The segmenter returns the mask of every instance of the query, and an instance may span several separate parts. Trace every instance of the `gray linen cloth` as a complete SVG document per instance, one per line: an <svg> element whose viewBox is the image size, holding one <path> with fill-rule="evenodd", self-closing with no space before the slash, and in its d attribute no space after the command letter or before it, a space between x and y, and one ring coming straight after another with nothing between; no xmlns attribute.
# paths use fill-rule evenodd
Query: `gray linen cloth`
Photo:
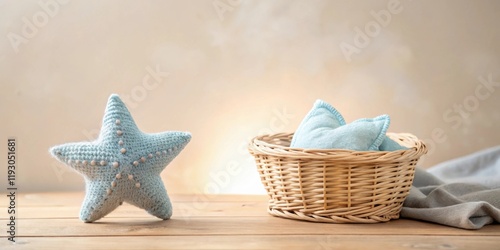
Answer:
<svg viewBox="0 0 500 250"><path fill-rule="evenodd" d="M427 221L464 229L478 229L488 224L500 222L500 145L476 153L441 163L427 170L417 167L413 185L402 209L401 217Z"/></svg>

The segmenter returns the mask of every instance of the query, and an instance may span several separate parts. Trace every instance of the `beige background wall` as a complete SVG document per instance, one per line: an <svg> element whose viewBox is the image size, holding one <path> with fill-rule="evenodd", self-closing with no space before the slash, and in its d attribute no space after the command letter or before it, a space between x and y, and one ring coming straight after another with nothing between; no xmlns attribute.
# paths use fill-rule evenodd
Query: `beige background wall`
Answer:
<svg viewBox="0 0 500 250"><path fill-rule="evenodd" d="M396 132L410 132L429 142L432 150L422 163L423 168L500 143L500 28L500 1L284 1L231 1L227 0L189 1L68 1L42 0L38 1L0 1L0 107L1 155L6 154L6 137L15 135L19 143L18 187L24 191L83 190L84 184L81 177L49 156L48 147L65 142L91 140L96 137L108 96L112 93L121 94L142 131L183 130L193 132L192 142L161 174L170 193L263 193L252 161L245 148L249 138L261 133L294 131L316 98L321 98L337 107L348 121L388 113L392 119L390 130ZM156 70L155 81L145 85L141 79ZM229 174L226 169L229 165L240 172ZM371 36L358 34L367 27ZM371 12L380 14L383 21L378 21Z"/></svg>

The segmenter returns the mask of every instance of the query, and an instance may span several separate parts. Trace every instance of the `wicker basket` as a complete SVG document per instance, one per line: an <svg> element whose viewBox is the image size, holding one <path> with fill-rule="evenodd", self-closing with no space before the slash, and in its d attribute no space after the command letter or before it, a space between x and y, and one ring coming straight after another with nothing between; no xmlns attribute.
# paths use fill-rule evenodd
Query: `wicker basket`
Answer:
<svg viewBox="0 0 500 250"><path fill-rule="evenodd" d="M368 151L301 149L289 147L293 134L287 133L259 136L253 139L249 145L249 151L254 156L261 180L270 198L268 212L272 215L286 218L318 222L343 223L372 223L383 222L398 218L404 201L408 194L413 182L415 167L420 156L428 152L424 143L411 134L401 134L387 133L390 138L409 148L409 150L387 151Z"/></svg>

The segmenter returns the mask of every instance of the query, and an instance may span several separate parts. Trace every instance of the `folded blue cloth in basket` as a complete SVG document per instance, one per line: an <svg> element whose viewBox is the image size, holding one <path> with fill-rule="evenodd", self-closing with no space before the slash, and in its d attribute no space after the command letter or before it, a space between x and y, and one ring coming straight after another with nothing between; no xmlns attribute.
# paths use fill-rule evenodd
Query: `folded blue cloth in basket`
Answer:
<svg viewBox="0 0 500 250"><path fill-rule="evenodd" d="M292 139L290 147L299 148L332 149L344 149L362 151L393 151L407 148L400 145L386 136L386 133L390 123L390 119L388 115L383 115L373 118L365 118L357 120L347 125L341 114L333 107L329 104L321 100L317 100L314 104L313 107L302 121L295 133Z"/></svg>

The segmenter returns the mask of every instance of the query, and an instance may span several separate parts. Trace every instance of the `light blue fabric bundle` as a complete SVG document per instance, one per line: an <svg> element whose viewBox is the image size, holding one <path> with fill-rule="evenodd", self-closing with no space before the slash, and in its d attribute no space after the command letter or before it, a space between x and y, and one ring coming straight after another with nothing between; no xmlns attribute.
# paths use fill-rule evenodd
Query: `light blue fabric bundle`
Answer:
<svg viewBox="0 0 500 250"><path fill-rule="evenodd" d="M357 120L347 125L341 114L333 107L329 104L321 100L317 100L314 104L313 107L302 121L295 133L292 139L290 147L298 148L317 149L344 149L360 151L390 151L407 149L386 136L386 133L390 123L390 119L388 115L383 115L373 118L365 118Z"/></svg>
<svg viewBox="0 0 500 250"><path fill-rule="evenodd" d="M162 219L169 219L172 214L172 206L159 173L178 155L191 139L191 135L186 132L166 132L151 134L144 133L139 130L125 105L117 95L111 95L108 101L99 137L96 141L90 142L68 143L51 148L50 153L56 158L78 172L84 177L86 185L86 194L80 212L80 219L86 222L93 222L103 217L125 202L146 210L149 213Z"/></svg>

